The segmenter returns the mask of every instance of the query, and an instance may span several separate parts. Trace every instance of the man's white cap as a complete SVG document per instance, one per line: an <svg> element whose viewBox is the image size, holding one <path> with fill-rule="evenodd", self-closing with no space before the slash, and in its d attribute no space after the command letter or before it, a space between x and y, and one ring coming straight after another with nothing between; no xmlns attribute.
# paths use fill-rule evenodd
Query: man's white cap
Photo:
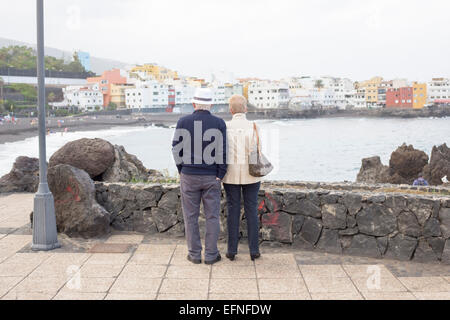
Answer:
<svg viewBox="0 0 450 320"><path fill-rule="evenodd" d="M197 88L194 95L194 98L192 99L192 103L206 105L212 105L213 101L213 95L212 91L208 88Z"/></svg>

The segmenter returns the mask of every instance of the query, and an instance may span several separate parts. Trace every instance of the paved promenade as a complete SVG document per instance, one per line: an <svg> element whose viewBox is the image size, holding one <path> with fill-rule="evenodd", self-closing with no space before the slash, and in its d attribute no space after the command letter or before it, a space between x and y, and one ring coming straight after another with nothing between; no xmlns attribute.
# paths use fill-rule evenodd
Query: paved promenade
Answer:
<svg viewBox="0 0 450 320"><path fill-rule="evenodd" d="M109 238L92 240L70 239L60 234L61 249L45 253L31 251L31 233L28 214L32 211L33 195L27 194L0 196L0 299L6 300L23 299L108 299L162 299L224 299L228 300L241 299L297 300L324 299L356 300L367 299L450 299L450 266L435 264L423 264L342 256L309 252L296 251L287 247L276 247L262 246L262 257L255 262L251 261L244 245L236 260L232 262L225 258L225 243L221 243L223 260L214 266L194 265L186 260L187 250L183 239L175 240L125 233L112 234Z"/></svg>

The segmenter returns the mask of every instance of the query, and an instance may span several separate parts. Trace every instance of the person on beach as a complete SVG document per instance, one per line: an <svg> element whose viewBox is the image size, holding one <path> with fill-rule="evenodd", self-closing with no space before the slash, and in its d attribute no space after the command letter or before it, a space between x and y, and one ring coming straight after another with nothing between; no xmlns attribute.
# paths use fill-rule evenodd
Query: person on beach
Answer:
<svg viewBox="0 0 450 320"><path fill-rule="evenodd" d="M260 188L261 178L252 177L249 173L249 156L251 152L256 146L254 142L255 138L259 130L254 122L248 121L246 117L247 109L247 102L246 98L240 95L235 95L230 98L229 105L230 111L233 116L231 121L227 122L228 160L227 158L228 169L223 181L226 194L228 213L227 219L228 235L228 249L226 257L233 261L238 251L239 234L239 229L241 217L241 195L243 196L244 202L244 208L248 232L248 243L250 251L250 256L253 261L260 257L259 246L259 227L257 209L257 201L258 193Z"/></svg>
<svg viewBox="0 0 450 320"><path fill-rule="evenodd" d="M426 179L424 179L423 174L420 174L417 179L413 182L413 186L427 186L429 185Z"/></svg>
<svg viewBox="0 0 450 320"><path fill-rule="evenodd" d="M194 108L194 114L183 117L178 121L172 143L172 151L180 177L181 200L184 219L187 244L189 253L186 259L195 264L200 264L202 260L202 246L198 221L200 213L200 205L202 201L206 220L205 248L204 263L210 265L220 261L221 257L217 245L220 230L221 182L227 172L226 155L226 125L224 121L210 113L213 100L213 95L211 90L207 88L198 88L192 101Z"/></svg>

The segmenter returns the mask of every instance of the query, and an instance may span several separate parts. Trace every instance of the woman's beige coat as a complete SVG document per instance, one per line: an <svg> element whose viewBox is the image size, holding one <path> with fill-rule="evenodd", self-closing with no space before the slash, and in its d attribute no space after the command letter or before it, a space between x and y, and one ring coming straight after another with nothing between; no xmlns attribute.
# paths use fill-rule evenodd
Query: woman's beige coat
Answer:
<svg viewBox="0 0 450 320"><path fill-rule="evenodd" d="M227 161L228 165L227 172L223 180L224 183L229 184L241 185L252 184L260 182L261 178L254 177L249 174L249 167L248 160L250 152L256 148L256 137L254 131L253 122L247 120L245 113L239 113L234 115L231 121L227 122L227 142L228 146L227 155ZM257 126L258 134L260 129Z"/></svg>

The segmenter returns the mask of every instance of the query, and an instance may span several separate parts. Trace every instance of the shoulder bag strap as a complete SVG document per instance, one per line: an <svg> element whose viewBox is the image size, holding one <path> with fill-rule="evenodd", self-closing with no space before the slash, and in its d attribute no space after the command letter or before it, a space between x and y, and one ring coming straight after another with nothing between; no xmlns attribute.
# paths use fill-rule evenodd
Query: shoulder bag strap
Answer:
<svg viewBox="0 0 450 320"><path fill-rule="evenodd" d="M258 131L256 125L255 121L254 123L253 121L253 126L257 141L257 149L259 154L261 153L261 149L259 136Z"/></svg>

